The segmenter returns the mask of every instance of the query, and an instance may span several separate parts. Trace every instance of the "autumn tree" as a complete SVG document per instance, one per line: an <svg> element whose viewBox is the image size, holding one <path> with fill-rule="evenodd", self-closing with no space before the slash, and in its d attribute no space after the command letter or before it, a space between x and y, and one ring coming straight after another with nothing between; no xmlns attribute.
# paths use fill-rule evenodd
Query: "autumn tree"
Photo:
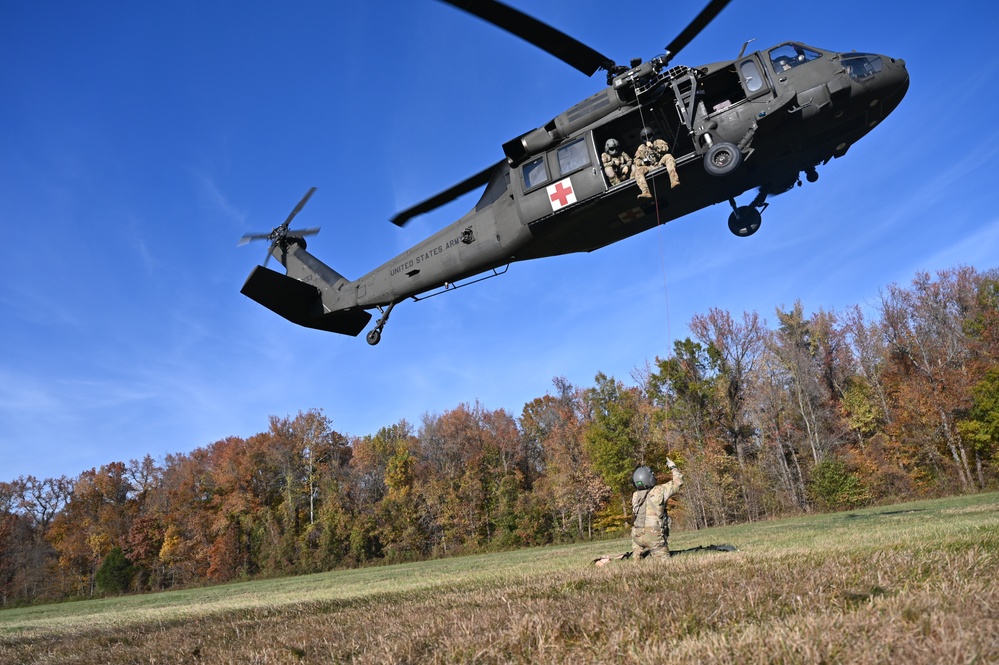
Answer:
<svg viewBox="0 0 999 665"><path fill-rule="evenodd" d="M26 512L23 506L27 479L23 476L11 482L0 482L0 603L3 607L26 602L47 595L49 590L46 584L51 549L35 519Z"/></svg>
<svg viewBox="0 0 999 665"><path fill-rule="evenodd" d="M215 476L212 472L215 456L210 448L198 448L186 454L168 454L164 460L164 470L160 489L162 508L159 514L162 531L162 543L158 557L165 575L164 584L168 586L181 586L205 579L211 564L209 553L217 534L218 494ZM244 479L248 485L258 483L258 473ZM239 438L232 437L230 445Z"/></svg>
<svg viewBox="0 0 999 665"><path fill-rule="evenodd" d="M918 273L909 290L893 284L881 296L881 308L886 339L889 346L899 397L897 407L907 434L921 442L926 461L933 468L951 472L961 488L967 490L979 485L972 469L975 452L969 450L956 428L956 421L971 405L971 391L983 359L967 328L977 313L979 276L971 267L939 272L935 281L928 273Z"/></svg>
<svg viewBox="0 0 999 665"><path fill-rule="evenodd" d="M134 502L130 500L132 488L126 477L126 464L115 462L81 474L74 484L72 493L64 510L55 515L50 528L50 539L59 554L59 565L67 585L67 593L79 595L92 595L95 590L95 576L98 566L112 549L124 542L134 510Z"/></svg>
<svg viewBox="0 0 999 665"><path fill-rule="evenodd" d="M686 338L674 342L672 354L666 358L656 358L656 370L648 378L648 395L659 407L668 423L668 436L672 437L668 453L682 466L685 478L682 509L675 512L676 518L682 520L689 518L695 528L727 523L735 518L736 505L742 504L736 479L736 458L725 426L724 379L720 371L722 361L720 352L710 341L705 344ZM665 459L657 460L655 466L662 470Z"/></svg>
<svg viewBox="0 0 999 665"><path fill-rule="evenodd" d="M596 471L585 446L585 431L589 416L582 391L560 377L555 379L556 395L548 394L525 405L521 420L521 426L526 435L539 440L543 450L544 475L535 485L535 499L551 517L553 528L560 538L591 537L594 516L611 495L611 490Z"/></svg>
<svg viewBox="0 0 999 665"><path fill-rule="evenodd" d="M410 424L404 419L391 426L382 428L375 434L353 440L348 492L354 513L347 542L348 549L355 561L360 562L383 555L383 538L388 538L397 551L407 551L408 545L402 544L404 525L383 509L382 503L390 491L390 485L394 484L391 503L397 503L404 495L408 502L404 507L406 518L413 518L412 506L413 469L411 464L413 451L417 450L417 441ZM347 516L341 511L337 517L342 519ZM379 523L387 519L389 524Z"/></svg>
<svg viewBox="0 0 999 665"><path fill-rule="evenodd" d="M695 315L690 322L690 328L695 338L712 351L716 367L715 375L717 388L720 392L721 424L728 442L728 448L736 457L740 466L745 467L755 433L755 423L751 421L749 414L749 396L752 391L757 363L763 350L764 334L763 324L756 313L744 313L741 322L736 322L727 311L712 308L707 315Z"/></svg>
<svg viewBox="0 0 999 665"><path fill-rule="evenodd" d="M837 414L837 402L841 395L843 370L841 366L844 345L834 325L835 315L821 310L811 318L806 317L800 300L789 310L778 308L776 312L779 324L771 339L771 351L784 364L790 379L789 386L814 464L820 463L842 440Z"/></svg>
<svg viewBox="0 0 999 665"><path fill-rule="evenodd" d="M710 345L706 347L688 338L674 341L673 352L669 357L656 359L656 370L648 376L647 390L651 398L663 412L671 424L671 430L677 433L688 450L703 449L709 437L709 432L720 420L720 407L714 387L719 361L717 349Z"/></svg>
<svg viewBox="0 0 999 665"><path fill-rule="evenodd" d="M773 479L772 488L777 509L807 511L811 509L804 468L808 467L803 459L802 446L803 432L797 417L796 401L793 396L796 391L791 387L793 379L784 363L768 349L761 359L755 401L759 419L760 466L762 471Z"/></svg>
<svg viewBox="0 0 999 665"><path fill-rule="evenodd" d="M426 479L423 495L428 509L439 517L440 547L445 548L457 543L478 548L488 546L494 538L500 506L499 491L502 480L508 477L506 489L521 488L523 477L520 471L526 463L522 455L520 434L513 419L504 410L490 411L477 402L473 405L463 404L438 416L425 416L418 438L421 463L426 464Z"/></svg>
<svg viewBox="0 0 999 665"><path fill-rule="evenodd" d="M920 465L919 456L909 453L909 438L903 434L895 422L901 395L884 329L882 321L866 316L859 306L847 311L844 320L844 331L852 350L854 373L848 378L840 407L845 429L852 434L850 438L857 448L854 458L856 471L864 478L864 484L873 500L889 500L912 495L915 490Z"/></svg>
<svg viewBox="0 0 999 665"><path fill-rule="evenodd" d="M966 417L957 423L958 430L965 445L974 451L976 477L980 486L985 487L988 479L995 478L999 465L999 365L988 370L982 379L971 388L971 406L968 410Z"/></svg>

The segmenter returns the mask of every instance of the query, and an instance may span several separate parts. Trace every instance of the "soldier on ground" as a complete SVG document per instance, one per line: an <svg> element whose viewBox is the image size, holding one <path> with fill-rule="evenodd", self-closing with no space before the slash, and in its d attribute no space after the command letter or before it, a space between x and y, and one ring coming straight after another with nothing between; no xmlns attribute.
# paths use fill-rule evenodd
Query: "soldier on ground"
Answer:
<svg viewBox="0 0 999 665"><path fill-rule="evenodd" d="M672 479L662 484L657 484L654 472L647 466L638 467L633 474L633 484L636 488L632 498L634 521L632 532L633 549L631 558L642 558L649 555L655 558L669 557L668 539L670 522L667 510L667 500L679 490L683 483L683 476L673 461L667 458L667 467L672 471Z"/></svg>
<svg viewBox="0 0 999 665"><path fill-rule="evenodd" d="M605 144L605 150L601 156L605 174L611 186L617 185L631 177L631 159L627 153L620 150L619 142L613 138L609 138Z"/></svg>
<svg viewBox="0 0 999 665"><path fill-rule="evenodd" d="M666 141L655 137L653 130L649 127L644 127L640 134L642 142L636 150L632 173L638 184L640 191L638 198L652 198L646 179L646 174L652 169L665 166L668 171L672 188L680 184L676 169L675 160L669 151L669 147Z"/></svg>

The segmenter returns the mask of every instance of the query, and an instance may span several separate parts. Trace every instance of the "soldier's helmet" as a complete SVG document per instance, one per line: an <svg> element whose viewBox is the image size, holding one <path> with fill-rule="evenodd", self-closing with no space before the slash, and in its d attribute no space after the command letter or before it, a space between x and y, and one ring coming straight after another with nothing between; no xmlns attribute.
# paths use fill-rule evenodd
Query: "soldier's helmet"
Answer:
<svg viewBox="0 0 999 665"><path fill-rule="evenodd" d="M646 142L654 140L655 136L655 133L652 128L646 126L641 130L640 135L642 142Z"/></svg>
<svg viewBox="0 0 999 665"><path fill-rule="evenodd" d="M640 466L634 471L632 479L634 487L639 490L646 490L650 489L656 485L655 473L647 466Z"/></svg>
<svg viewBox="0 0 999 665"><path fill-rule="evenodd" d="M619 149L619 144L617 140L613 138L611 138L606 141L605 146L605 151L609 154L613 156L617 154Z"/></svg>

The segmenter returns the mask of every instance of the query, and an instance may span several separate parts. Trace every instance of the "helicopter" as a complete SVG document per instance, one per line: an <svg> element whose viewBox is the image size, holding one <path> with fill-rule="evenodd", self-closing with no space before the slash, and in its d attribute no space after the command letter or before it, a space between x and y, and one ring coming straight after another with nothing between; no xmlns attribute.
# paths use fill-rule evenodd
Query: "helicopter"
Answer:
<svg viewBox="0 0 999 665"><path fill-rule="evenodd" d="M542 125L502 144L504 158L460 183L397 214L391 221L397 226L484 186L476 206L456 221L358 279L350 281L308 252L306 238L320 229L290 229L290 224L316 190L311 187L283 223L268 233L245 234L240 241L269 240L267 260L253 269L240 292L296 325L358 337L378 310L380 315L365 341L377 345L394 306L407 299L418 301L506 273L511 263L577 252L590 252L717 203L729 202L728 228L742 238L757 232L770 198L818 177L817 167L842 156L896 108L908 90L909 77L904 60L872 53L832 51L792 41L747 53L748 41L735 59L693 67L672 64L672 58L721 12L731 0L712 0L659 56L622 65L552 27L496 0L441 0L528 41L589 76L604 69L607 86ZM671 159L646 164L641 177L618 177L604 165L609 141L617 142L628 155L664 140ZM752 189L758 190L750 203L738 206L735 198ZM266 268L272 256L285 268L285 274Z"/></svg>

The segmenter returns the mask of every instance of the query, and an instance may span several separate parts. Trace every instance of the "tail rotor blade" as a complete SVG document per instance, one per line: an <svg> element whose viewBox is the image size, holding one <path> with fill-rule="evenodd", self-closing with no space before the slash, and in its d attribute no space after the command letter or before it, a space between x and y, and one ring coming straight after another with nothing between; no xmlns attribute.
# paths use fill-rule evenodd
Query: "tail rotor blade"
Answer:
<svg viewBox="0 0 999 665"><path fill-rule="evenodd" d="M282 225L286 230L294 217L301 211L312 195L316 191L316 187L311 187L296 206Z"/></svg>
<svg viewBox="0 0 999 665"><path fill-rule="evenodd" d="M286 233L288 237L303 237L318 234L322 227L312 227L307 229L295 230L290 230Z"/></svg>
<svg viewBox="0 0 999 665"><path fill-rule="evenodd" d="M263 239L269 239L270 234L244 234L237 243L237 247L243 246L254 240Z"/></svg>

